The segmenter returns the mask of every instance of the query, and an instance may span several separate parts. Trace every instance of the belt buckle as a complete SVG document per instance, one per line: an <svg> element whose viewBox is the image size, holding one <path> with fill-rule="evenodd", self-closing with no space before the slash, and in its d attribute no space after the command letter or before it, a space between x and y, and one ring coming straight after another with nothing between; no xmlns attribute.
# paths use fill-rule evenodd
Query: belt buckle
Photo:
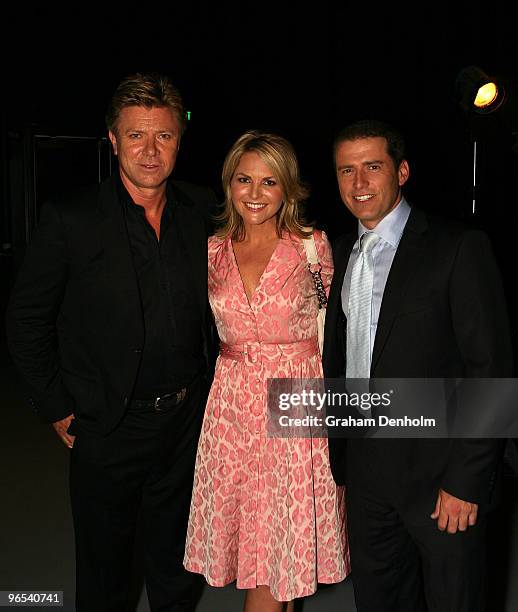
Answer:
<svg viewBox="0 0 518 612"><path fill-rule="evenodd" d="M260 355L260 347L259 343L245 343L243 353L245 362L249 365L253 365L259 361Z"/></svg>
<svg viewBox="0 0 518 612"><path fill-rule="evenodd" d="M180 391L162 396L156 397L154 401L154 410L157 412L162 412L168 408L162 408L160 405L161 399L166 401L170 399L172 402L174 398L173 406L175 406L181 402L186 397L187 388L182 388Z"/></svg>
<svg viewBox="0 0 518 612"><path fill-rule="evenodd" d="M163 410L160 406L159 404L162 398L163 399L165 398L161 397L156 397L154 401L154 410L157 412L162 412Z"/></svg>

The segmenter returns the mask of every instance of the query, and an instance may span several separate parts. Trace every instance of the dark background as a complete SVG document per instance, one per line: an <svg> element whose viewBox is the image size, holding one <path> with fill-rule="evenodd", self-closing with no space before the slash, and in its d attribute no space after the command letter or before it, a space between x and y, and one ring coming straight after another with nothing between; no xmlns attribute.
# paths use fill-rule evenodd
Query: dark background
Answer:
<svg viewBox="0 0 518 612"><path fill-rule="evenodd" d="M518 72L518 46L515 21L509 13L509 3L494 1L479 6L470 2L418 2L410 8L403 3L342 2L335 4L319 0L306 9L302 4L278 0L274 3L211 3L197 2L111 6L69 5L56 12L27 5L3 10L1 45L2 69L0 245L0 312L2 316L12 283L42 202L49 196L107 176L113 163L105 138L104 109L119 80L132 72L153 70L170 74L193 116L183 139L175 177L210 186L220 194L220 173L223 159L232 142L247 128L276 130L291 140L297 151L304 179L312 186L307 215L327 230L331 239L355 226L340 200L333 171L331 145L334 132L347 123L361 118L381 118L397 125L407 137L411 176L406 192L410 201L425 210L461 219L489 233L503 274L515 349L517 342L517 301L512 292L515 278L518 158L513 131L518 132L518 106L513 92ZM454 96L455 77L463 67L474 64L503 81L510 96L498 114L470 119L460 108ZM491 537L493 558L505 569L513 537L511 515L518 507L517 500L504 504ZM5 380L12 378L2 324L0 328L0 365L6 365ZM478 141L476 211L473 215L473 167L472 138ZM516 498L516 479L509 479L506 496ZM495 562L494 589L504 596ZM20 504L13 504L13 517L19 513ZM28 469L22 469L20 479L27 478ZM15 404L3 398L7 407ZM18 449L18 435L12 439Z"/></svg>
<svg viewBox="0 0 518 612"><path fill-rule="evenodd" d="M247 128L275 130L289 138L296 148L304 178L312 188L307 215L328 231L331 239L354 225L340 200L332 168L331 141L336 130L350 121L374 116L396 124L406 134L412 174L406 190L410 201L425 209L460 218L489 232L503 272L516 339L515 306L511 293L514 268L514 245L508 234L516 219L515 181L518 174L518 154L512 150L518 115L513 88L518 70L518 48L514 22L502 2L492 2L477 10L472 3L417 3L411 12L405 5L317 2L311 8L279 1L275 3L190 3L116 8L103 7L102 12L78 6L53 13L47 10L22 8L6 17L2 47L4 66L4 109L2 115L2 198L0 216L3 304L43 200L53 194L107 175L110 161L103 118L106 105L119 80L131 72L153 70L168 73L181 91L192 118L184 137L175 177L211 186L220 194L219 176L224 155L234 140ZM456 103L454 85L460 68L474 64L505 81L509 101L499 113L471 121ZM473 180L472 136L478 137L476 215L472 215ZM49 136L92 137L88 140L53 138Z"/></svg>

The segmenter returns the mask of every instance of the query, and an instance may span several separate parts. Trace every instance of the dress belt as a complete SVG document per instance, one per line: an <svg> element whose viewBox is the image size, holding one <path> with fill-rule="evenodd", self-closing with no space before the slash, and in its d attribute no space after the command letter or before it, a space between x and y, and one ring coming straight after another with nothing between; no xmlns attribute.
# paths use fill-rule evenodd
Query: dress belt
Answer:
<svg viewBox="0 0 518 612"><path fill-rule="evenodd" d="M220 357L231 359L238 361L244 361L250 364L260 362L264 360L271 361L286 361L308 357L319 353L317 337L307 340L290 343L275 343L253 342L229 345L224 343L220 343Z"/></svg>

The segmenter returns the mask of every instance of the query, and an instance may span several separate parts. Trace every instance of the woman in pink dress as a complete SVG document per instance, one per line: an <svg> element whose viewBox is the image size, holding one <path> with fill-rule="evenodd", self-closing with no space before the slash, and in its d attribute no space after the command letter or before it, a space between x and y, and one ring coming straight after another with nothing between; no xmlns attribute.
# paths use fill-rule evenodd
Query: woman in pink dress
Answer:
<svg viewBox="0 0 518 612"><path fill-rule="evenodd" d="M300 217L300 203L307 194L300 181L297 160L291 145L280 136L250 131L237 140L225 159L222 177L226 197L221 229L209 241L209 297L221 343L214 380L208 399L198 450L184 564L188 570L203 574L211 586L223 586L236 580L238 588L247 589L245 612L293 610L293 600L314 593L318 583L337 583L349 573L349 557L345 530L344 489L335 485L330 471L327 438L269 438L266 431L267 381L271 378L322 378L321 356L318 349L316 321L319 305L302 240L307 236ZM313 231L324 285L327 292L332 278L332 256L326 236L318 231Z"/></svg>

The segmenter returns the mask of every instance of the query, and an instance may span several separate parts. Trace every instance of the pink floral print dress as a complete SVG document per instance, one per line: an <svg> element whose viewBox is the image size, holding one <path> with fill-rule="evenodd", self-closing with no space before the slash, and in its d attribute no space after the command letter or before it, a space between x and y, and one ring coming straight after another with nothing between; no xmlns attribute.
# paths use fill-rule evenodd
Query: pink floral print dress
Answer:
<svg viewBox="0 0 518 612"><path fill-rule="evenodd" d="M188 570L203 574L211 586L222 586L237 580L237 587L247 589L266 584L276 600L285 601L315 593L318 583L334 583L343 580L350 570L345 523L344 489L335 485L330 471L327 438L273 438L266 435L267 382L269 378L322 378L321 358L318 351L316 321L318 301L301 239L285 233L279 241L250 301L245 292L230 238L223 239L209 238L209 298L221 342L214 380L208 399L198 450L184 564ZM327 292L332 278L332 258L330 246L324 234L315 230L314 236L322 270L322 278Z"/></svg>

